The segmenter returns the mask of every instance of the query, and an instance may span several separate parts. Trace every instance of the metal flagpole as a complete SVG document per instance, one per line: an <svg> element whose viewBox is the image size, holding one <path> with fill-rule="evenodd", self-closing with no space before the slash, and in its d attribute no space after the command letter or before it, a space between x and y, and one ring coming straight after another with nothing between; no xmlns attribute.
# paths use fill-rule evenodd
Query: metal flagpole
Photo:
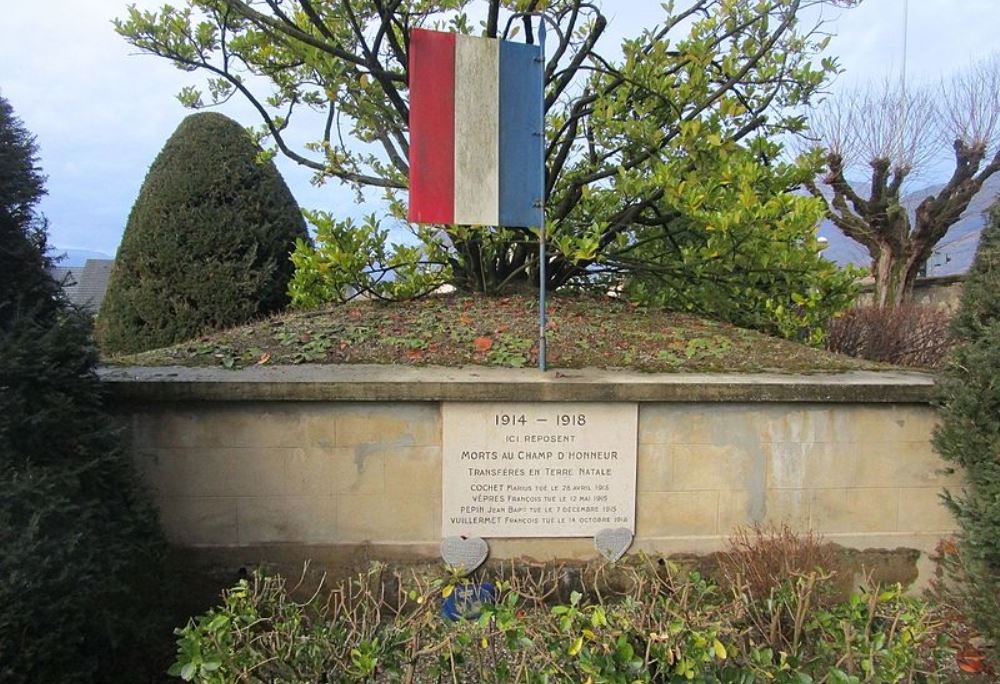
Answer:
<svg viewBox="0 0 1000 684"><path fill-rule="evenodd" d="M539 214L540 218L539 235L539 336L538 367L541 372L546 372L546 246L545 209L545 108L544 104L545 64L545 39L546 33L544 16L540 16L538 34L540 53L537 59L541 73L542 93L542 105L540 109L539 134L541 142L540 147L542 158L542 170L539 191Z"/></svg>
<svg viewBox="0 0 1000 684"><path fill-rule="evenodd" d="M562 36L558 24L542 12L519 12L511 15L503 35L505 40L513 21L520 17L539 17L538 41L540 50L536 62L538 66L542 100L539 113L538 130L536 134L540 140L540 162L542 171L540 177L538 191L538 199L535 205L539 210L539 249L538 253L539 263L538 269L539 277L539 320L538 367L543 373L546 369L546 258L545 195L545 106L544 101L545 79L545 51L546 21L552 21L554 30Z"/></svg>

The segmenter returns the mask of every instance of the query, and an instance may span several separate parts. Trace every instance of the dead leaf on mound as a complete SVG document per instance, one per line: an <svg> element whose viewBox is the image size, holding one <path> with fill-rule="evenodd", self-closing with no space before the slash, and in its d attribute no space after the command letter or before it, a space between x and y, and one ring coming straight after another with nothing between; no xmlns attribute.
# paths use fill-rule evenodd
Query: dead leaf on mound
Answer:
<svg viewBox="0 0 1000 684"><path fill-rule="evenodd" d="M269 352L265 352L261 354L261 355L258 361L257 360L257 365L263 365L267 364L270 360L271 356Z"/></svg>
<svg viewBox="0 0 1000 684"><path fill-rule="evenodd" d="M972 646L967 646L954 655L958 666L963 672L970 673L980 673L985 671L986 667L986 660L984 655Z"/></svg>
<svg viewBox="0 0 1000 684"><path fill-rule="evenodd" d="M473 320L471 317L463 313L459 315L459 321L463 324L468 326L472 324Z"/></svg>
<svg viewBox="0 0 1000 684"><path fill-rule="evenodd" d="M410 360L422 360L424 355L423 350L419 349L409 349L405 351L405 356Z"/></svg>
<svg viewBox="0 0 1000 684"><path fill-rule="evenodd" d="M492 338L485 336L475 337L473 341L474 349L479 353L486 353L492 348L493 344Z"/></svg>

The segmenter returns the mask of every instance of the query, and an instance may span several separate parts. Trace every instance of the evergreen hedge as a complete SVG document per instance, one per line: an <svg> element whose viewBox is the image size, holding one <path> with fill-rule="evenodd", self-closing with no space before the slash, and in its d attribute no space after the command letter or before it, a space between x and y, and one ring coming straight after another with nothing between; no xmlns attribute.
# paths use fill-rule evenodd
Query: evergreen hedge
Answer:
<svg viewBox="0 0 1000 684"><path fill-rule="evenodd" d="M95 373L97 354L91 341L89 316L72 308L47 272L45 225L32 209L43 192L43 179L35 164L36 146L6 101L0 98L0 281L0 682L100 682L141 681L138 673L148 667L147 639L159 626L154 618L163 548L154 513L136 483L131 462L122 449L112 421L102 409L102 391ZM165 639L169 633L161 630L154 638Z"/></svg>
<svg viewBox="0 0 1000 684"><path fill-rule="evenodd" d="M994 656L1000 666L1000 203L991 210L990 219L982 234L976 258L964 287L960 308L953 323L953 331L961 342L940 382L943 398L941 421L934 439L935 447L945 459L961 467L967 483L961 493L945 492L945 501L957 518L961 529L956 557L948 559L953 577L959 580L958 593L966 612L995 646Z"/></svg>
<svg viewBox="0 0 1000 684"><path fill-rule="evenodd" d="M258 161L259 149L238 123L218 113L199 113L188 116L171 136L149 170L130 214L99 317L101 344L108 352L134 352L162 347L280 310L287 304L287 286L294 269L289 257L297 238L308 239L301 211L272 161Z"/></svg>

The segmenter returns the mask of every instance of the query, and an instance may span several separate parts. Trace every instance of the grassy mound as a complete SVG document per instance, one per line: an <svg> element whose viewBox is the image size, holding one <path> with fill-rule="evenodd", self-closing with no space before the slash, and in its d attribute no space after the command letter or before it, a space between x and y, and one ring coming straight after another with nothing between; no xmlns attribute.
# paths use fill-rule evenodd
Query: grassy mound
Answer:
<svg viewBox="0 0 1000 684"><path fill-rule="evenodd" d="M495 298L448 295L395 304L366 301L333 306L316 311L288 313L159 350L105 359L110 364L155 366L165 365L242 367L255 364L350 363L457 366L470 364L509 367L531 366L537 363L537 299L521 296ZM885 369L884 365L833 354L732 326L687 315L639 307L616 299L557 296L549 302L548 359L551 368L626 368L651 372L749 372L766 371L795 372Z"/></svg>

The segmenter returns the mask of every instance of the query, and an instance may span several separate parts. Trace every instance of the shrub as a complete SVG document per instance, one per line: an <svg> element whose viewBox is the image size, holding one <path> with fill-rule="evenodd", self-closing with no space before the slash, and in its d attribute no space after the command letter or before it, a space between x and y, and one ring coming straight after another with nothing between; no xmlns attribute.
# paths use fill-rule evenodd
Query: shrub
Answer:
<svg viewBox="0 0 1000 684"><path fill-rule="evenodd" d="M110 418L101 410L102 392L94 371L98 357L90 340L89 317L71 308L46 270L44 223L32 210L43 191L42 178L35 167L35 145L4 100L0 99L0 267L0 682L85 682L134 680L145 656L139 649L153 624L147 599L157 585L161 545L154 514L134 482L131 463L122 450Z"/></svg>
<svg viewBox="0 0 1000 684"><path fill-rule="evenodd" d="M545 682L549 681L636 682L899 682L917 677L926 658L933 662L933 617L919 600L904 597L898 587L860 592L845 602L828 607L815 607L828 576L816 573L785 577L766 601L726 593L697 573L683 575L671 563L640 562L613 567L628 578L618 590L598 589L598 579L584 591L573 591L565 602L546 606L538 597L558 595L564 578L560 572L505 573L498 600L467 620L451 623L440 616L442 599L480 580L429 579L417 573L390 572L380 565L326 593L319 589L303 602L292 601L283 579L256 574L226 593L223 604L178 629L178 657L170 673L200 683L332 681L344 682L395 681Z"/></svg>
<svg viewBox="0 0 1000 684"><path fill-rule="evenodd" d="M1000 664L1000 381L1000 285L1000 205L995 205L981 237L976 259L964 287L962 300L952 328L960 344L951 357L940 382L943 405L933 444L944 459L961 467L966 483L961 493L945 492L945 500L957 518L961 530L956 556L951 563L958 596L966 613L993 643L995 660Z"/></svg>
<svg viewBox="0 0 1000 684"><path fill-rule="evenodd" d="M954 344L954 339L949 331L950 317L946 311L934 306L909 304L895 308L867 306L850 309L830 322L827 329L827 350L865 359L905 366L929 368L939 367Z"/></svg>
<svg viewBox="0 0 1000 684"><path fill-rule="evenodd" d="M133 352L166 346L209 331L232 326L281 309L287 302L286 290L293 270L289 255L297 239L307 240L305 222L295 201L272 161L258 162L259 149L239 124L218 113L198 113L185 118L152 164L130 214L98 320L103 347L110 352Z"/></svg>
<svg viewBox="0 0 1000 684"><path fill-rule="evenodd" d="M834 560L830 545L825 545L819 536L812 532L798 533L785 523L779 527L755 525L751 527L737 528L729 538L726 549L718 556L720 575L731 589L745 592L757 599L767 599L787 578L816 571L828 571L832 569Z"/></svg>

